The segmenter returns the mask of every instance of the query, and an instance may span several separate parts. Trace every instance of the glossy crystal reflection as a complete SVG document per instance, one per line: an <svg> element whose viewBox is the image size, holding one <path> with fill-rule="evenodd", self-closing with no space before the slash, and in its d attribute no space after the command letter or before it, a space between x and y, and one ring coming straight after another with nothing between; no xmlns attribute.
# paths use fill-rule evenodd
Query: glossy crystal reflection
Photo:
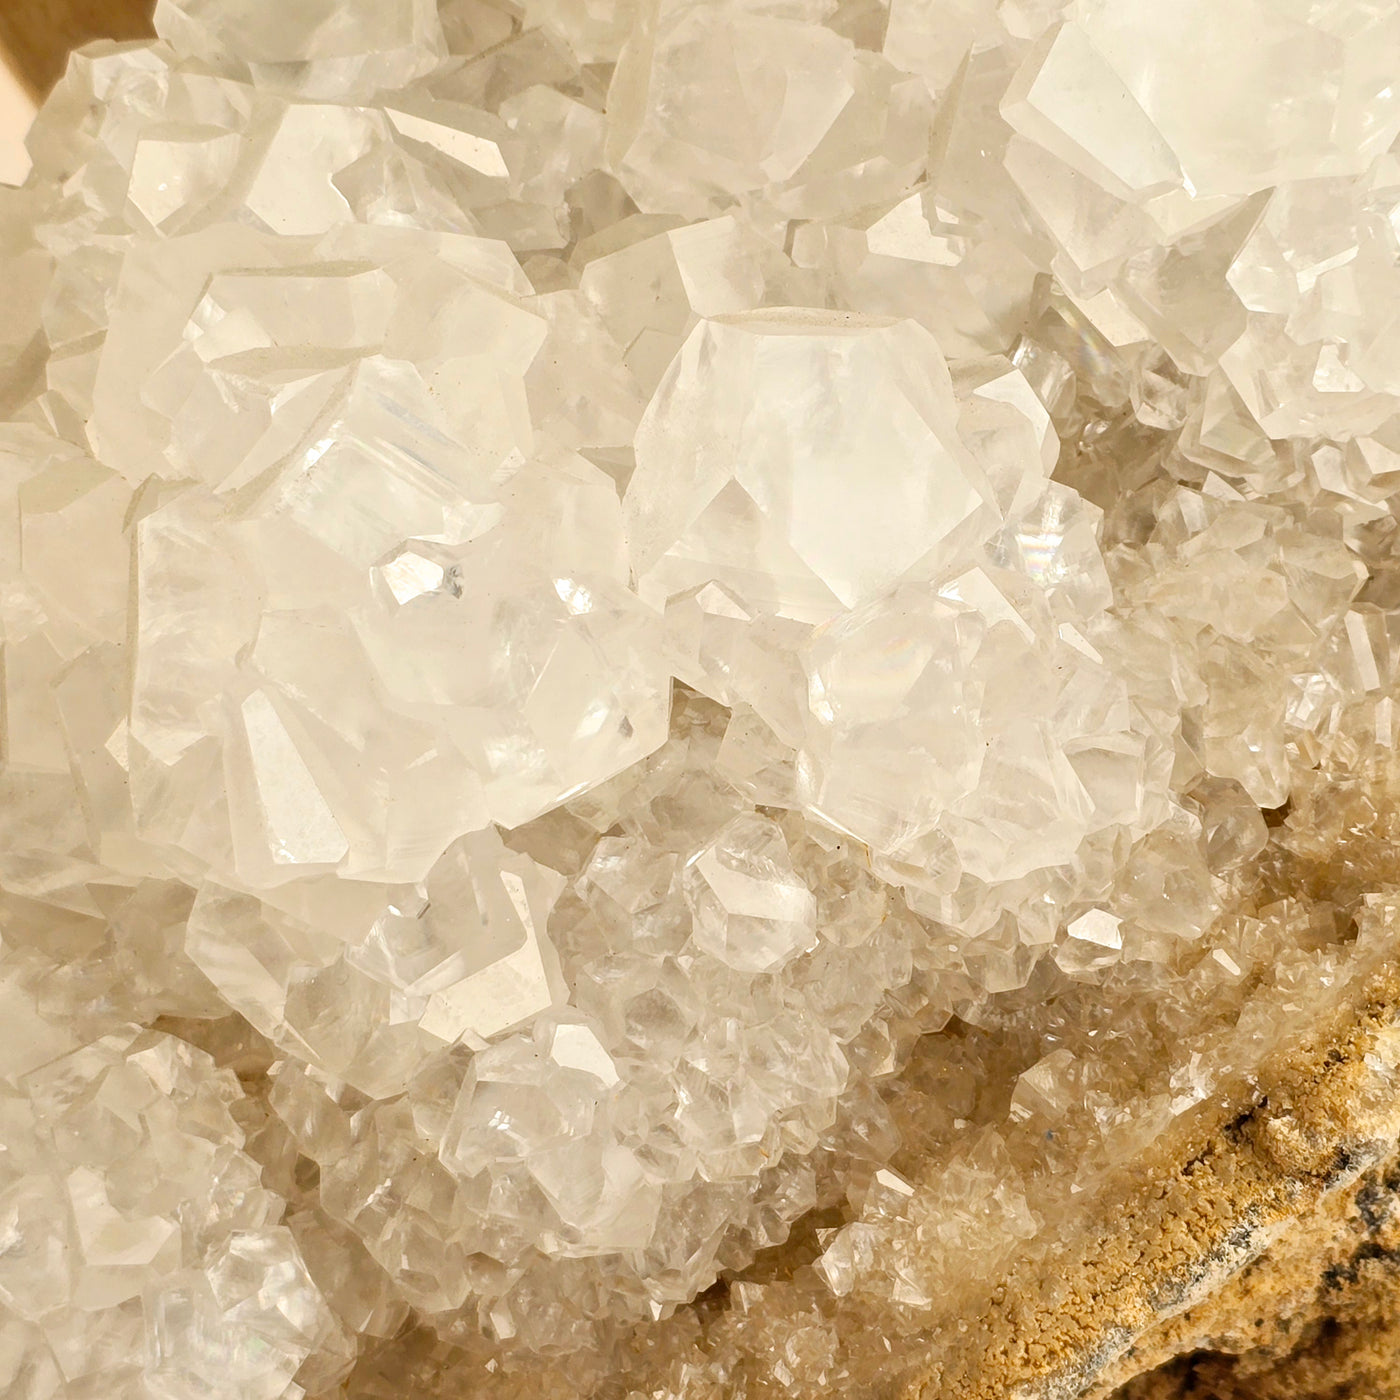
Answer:
<svg viewBox="0 0 1400 1400"><path fill-rule="evenodd" d="M1247 1105L1272 1057L1312 1043L1394 952L1400 456L1400 33L1393 4L1126 0L519 0L160 0L157 42L80 51L33 132L34 178L0 204L0 1383L28 1399L389 1400L857 1395L939 1365L950 1394L1008 1393L1145 1322L1115 1315L1051 1346L1034 1327L1033 1280L1109 1313L1127 1295L1066 1263L1154 1152ZM1393 1097L1393 1056L1376 1051L1367 1093Z"/></svg>

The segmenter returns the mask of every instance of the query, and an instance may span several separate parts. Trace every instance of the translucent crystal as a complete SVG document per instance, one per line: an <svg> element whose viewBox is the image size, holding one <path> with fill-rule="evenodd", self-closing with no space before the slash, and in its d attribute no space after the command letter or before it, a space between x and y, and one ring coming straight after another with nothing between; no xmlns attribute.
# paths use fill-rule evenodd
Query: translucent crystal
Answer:
<svg viewBox="0 0 1400 1400"><path fill-rule="evenodd" d="M1075 627L1088 626L1104 596L1091 586L1098 559L1089 507L1054 493L1007 527L988 547L989 563L969 570L940 587L908 585L818 631L807 653L809 718L799 764L801 795L816 814L862 840L934 889L953 890L962 872L990 885L1066 862L1092 832L1143 821L1146 743L1125 685Z"/></svg>
<svg viewBox="0 0 1400 1400"><path fill-rule="evenodd" d="M705 323L696 330L673 362L637 432L637 465L625 501L628 544L642 596L657 602L714 578L760 609L805 621L823 621L883 592L910 570L935 573L954 541L989 532L994 522L990 486L957 435L956 409L946 365L931 337L912 323L853 322L849 316L788 313ZM902 469L907 460L922 464L915 474Z"/></svg>
<svg viewBox="0 0 1400 1400"><path fill-rule="evenodd" d="M6 1244L0 1270L0 1320L11 1337L18 1318L28 1324L23 1369L56 1361L69 1387L99 1382L156 1395L250 1395L281 1400L308 1356L338 1357L341 1372L348 1363L347 1340L318 1291L290 1233L279 1221L283 1205L259 1184L258 1165L241 1150L245 1137L234 1115L243 1095L233 1074L172 1036L126 1028L57 1054L0 1081L8 1149L0 1216ZM12 960L3 973L7 1003L40 1022Z"/></svg>
<svg viewBox="0 0 1400 1400"><path fill-rule="evenodd" d="M1137 101L1179 161L1186 189L1195 197L1245 194L1286 181L1328 175L1358 174L1396 137L1400 117L1393 92L1375 82L1382 54L1397 42L1396 16L1380 5L1349 16L1342 8L1232 0L1223 5L1195 3L1149 12L1121 0L1093 1L1073 7L1087 40Z"/></svg>
<svg viewBox="0 0 1400 1400"><path fill-rule="evenodd" d="M794 216L819 214L825 205L870 203L914 177L919 161L919 128L926 115L926 89L832 31L810 20L821 7L735 0L712 6L689 0L657 0L624 45L609 96L612 123L609 151L634 199L648 212L674 211L692 219L721 211L730 198L760 194Z"/></svg>
<svg viewBox="0 0 1400 1400"><path fill-rule="evenodd" d="M772 971L796 954L810 950L816 942L816 903L810 891L792 869L780 828L757 817L739 817L722 829L711 843L688 860L684 881L686 896L694 920L693 937L698 946L738 971L751 973Z"/></svg>
<svg viewBox="0 0 1400 1400"><path fill-rule="evenodd" d="M1126 199L1143 198L1169 189L1182 178L1175 156L1155 125L1079 24L1073 21L1046 32L1026 60L1003 100L1003 114L1018 131L1036 141L1096 184Z"/></svg>
<svg viewBox="0 0 1400 1400"><path fill-rule="evenodd" d="M344 7L315 4L288 15L257 0L239 0L231 6L222 0L158 0L157 31L182 52L235 72L251 72L260 82L317 97L369 96L377 89L401 86L430 71L444 51L434 5L425 0L354 0Z"/></svg>
<svg viewBox="0 0 1400 1400"><path fill-rule="evenodd" d="M81 50L33 130L34 177L0 207L0 1389L39 1396L532 1397L901 1391L1076 1393L1159 1316L1131 1299L1167 1297L1146 1213L1122 1210L1123 1184L1160 1179L1232 1118L1256 1113L1289 1162L1315 1150L1263 1094L1355 1018L1396 949L1400 198L1393 5L1132 0L303 0L161 0L158 42ZM1353 1067L1368 1106L1394 1101L1395 1054L1377 1041ZM1206 1233L1229 1226L1229 1192L1198 1212L1190 1173L1179 1204Z"/></svg>

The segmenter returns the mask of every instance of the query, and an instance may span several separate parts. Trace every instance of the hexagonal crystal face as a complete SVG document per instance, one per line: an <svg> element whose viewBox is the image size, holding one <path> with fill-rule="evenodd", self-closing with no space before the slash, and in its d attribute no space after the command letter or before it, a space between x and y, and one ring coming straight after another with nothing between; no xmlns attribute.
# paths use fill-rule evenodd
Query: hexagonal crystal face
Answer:
<svg viewBox="0 0 1400 1400"><path fill-rule="evenodd" d="M783 833L775 824L755 815L737 817L687 862L683 885L693 920L692 936L697 946L738 971L751 973L775 971L796 954L808 951L816 944L816 901L807 886L793 870Z"/></svg>
<svg viewBox="0 0 1400 1400"><path fill-rule="evenodd" d="M336 867L373 878L418 879L453 838L492 819L515 826L628 765L663 741L668 701L653 618L619 579L620 519L616 493L600 472L582 460L558 456L491 478L444 426L418 374L402 363L368 359L344 379L289 457L237 503L197 489L176 495L140 522L137 554L138 644L131 733L137 756L176 765L216 804L224 778L197 756L216 741L231 775L228 836L210 835L205 858L252 886L278 883L298 869Z"/></svg>
<svg viewBox="0 0 1400 1400"><path fill-rule="evenodd" d="M706 322L697 327L668 370L638 430L637 465L625 498L627 540L642 597L658 602L715 579L763 610L814 623L879 595L911 570L935 570L952 543L989 533L996 523L992 489L957 433L957 408L945 363L932 338L918 326L816 312L788 312Z"/></svg>

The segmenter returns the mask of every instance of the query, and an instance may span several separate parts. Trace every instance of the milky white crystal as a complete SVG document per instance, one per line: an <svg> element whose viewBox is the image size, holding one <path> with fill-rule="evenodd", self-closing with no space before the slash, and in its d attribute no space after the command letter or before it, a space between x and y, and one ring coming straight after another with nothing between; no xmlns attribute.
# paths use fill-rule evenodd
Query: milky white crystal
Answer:
<svg viewBox="0 0 1400 1400"><path fill-rule="evenodd" d="M1320 855L1287 816L1295 797L1341 842L1382 820L1399 644L1393 541L1400 458L1400 176L1396 9L1386 3L902 0L532 0L506 7L466 0L160 0L157 42L80 52L33 133L34 178L0 200L0 1366L35 1394L295 1399L419 1384L401 1356L427 1346L448 1393L533 1394L526 1353L546 1354L553 1388L728 1395L754 1365L787 1394L834 1394L867 1341L886 1380L894 1343L862 1319L895 1303L926 1359L953 1303L1051 1242L1102 1183L1346 982L1338 929L1367 957L1384 948L1390 905L1350 870L1325 908L1248 882ZM669 1321L726 1273L726 1300Z"/></svg>
<svg viewBox="0 0 1400 1400"><path fill-rule="evenodd" d="M257 1164L241 1150L244 1134L229 1111L241 1096L234 1075L176 1038L129 1027L87 1044L33 1056L39 1063L0 1082L7 1147L0 1210L5 1246L0 1262L0 1305L5 1311L8 1364L56 1394L96 1383L156 1395L283 1396L308 1356L337 1353L347 1363L347 1340L306 1269L275 1194L260 1186ZM5 970L7 994L19 1007L32 1000L12 964Z"/></svg>
<svg viewBox="0 0 1400 1400"><path fill-rule="evenodd" d="M695 331L674 361L638 429L637 464L625 501L628 547L643 596L658 601L714 578L765 610L813 623L879 595L919 564L936 569L936 548L951 537L991 526L990 486L956 435L956 409L946 365L932 338L913 324L862 323L845 315L793 314L707 323Z"/></svg>

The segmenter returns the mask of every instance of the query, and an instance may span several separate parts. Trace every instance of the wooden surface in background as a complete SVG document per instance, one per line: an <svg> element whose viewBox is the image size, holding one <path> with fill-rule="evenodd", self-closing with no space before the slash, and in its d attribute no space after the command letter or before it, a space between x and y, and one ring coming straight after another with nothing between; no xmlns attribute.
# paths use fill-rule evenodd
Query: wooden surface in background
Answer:
<svg viewBox="0 0 1400 1400"><path fill-rule="evenodd" d="M152 35L151 17L156 0L0 0L0 51L35 98L40 100L63 74L69 51L96 38L133 39Z"/></svg>

